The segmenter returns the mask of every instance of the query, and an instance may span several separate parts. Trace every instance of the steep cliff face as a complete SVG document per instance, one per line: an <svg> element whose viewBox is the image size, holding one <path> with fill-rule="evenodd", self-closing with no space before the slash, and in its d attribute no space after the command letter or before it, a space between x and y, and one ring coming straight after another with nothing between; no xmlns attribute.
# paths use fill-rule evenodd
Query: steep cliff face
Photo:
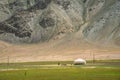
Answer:
<svg viewBox="0 0 120 80"><path fill-rule="evenodd" d="M43 42L52 41L50 40L56 41L62 39L65 41L66 37L72 36L72 37L76 36L80 38L80 40L86 41L90 43L101 45L101 43L102 43L112 46L120 46L120 19L120 0L1 0L0 3L0 40L1 40L13 43L32 43Z"/></svg>

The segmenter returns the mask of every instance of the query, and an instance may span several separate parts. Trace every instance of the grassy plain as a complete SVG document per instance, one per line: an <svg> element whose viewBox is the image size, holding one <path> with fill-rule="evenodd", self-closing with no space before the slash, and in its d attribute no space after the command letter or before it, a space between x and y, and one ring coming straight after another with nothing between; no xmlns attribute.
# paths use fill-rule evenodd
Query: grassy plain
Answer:
<svg viewBox="0 0 120 80"><path fill-rule="evenodd" d="M35 62L19 63L8 63L10 64L2 63L0 65L0 80L120 80L120 60L109 60L107 61L96 61L93 63L92 61L88 61L86 65L84 65L76 66L72 64L72 61L56 61L40 62ZM59 62L62 65L58 65Z"/></svg>

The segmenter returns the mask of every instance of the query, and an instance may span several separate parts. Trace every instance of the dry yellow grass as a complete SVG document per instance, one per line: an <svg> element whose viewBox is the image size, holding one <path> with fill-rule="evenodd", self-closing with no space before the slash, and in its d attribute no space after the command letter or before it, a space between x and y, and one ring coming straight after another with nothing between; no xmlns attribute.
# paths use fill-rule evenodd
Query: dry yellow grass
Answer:
<svg viewBox="0 0 120 80"><path fill-rule="evenodd" d="M0 62L7 62L8 58L9 55L10 62L22 62L39 61L45 61L43 60L48 61L69 60L73 60L77 58L83 58L89 60L89 59L93 59L93 56L95 56L95 59L120 59L120 49L118 48L107 48L97 47L93 45L86 43L82 42L82 43L77 42L79 41L75 41L63 42L65 41L54 42L54 45L52 41L49 42L40 44L39 43L37 44L28 44L30 45L26 44L20 45L11 44L3 42L0 42Z"/></svg>

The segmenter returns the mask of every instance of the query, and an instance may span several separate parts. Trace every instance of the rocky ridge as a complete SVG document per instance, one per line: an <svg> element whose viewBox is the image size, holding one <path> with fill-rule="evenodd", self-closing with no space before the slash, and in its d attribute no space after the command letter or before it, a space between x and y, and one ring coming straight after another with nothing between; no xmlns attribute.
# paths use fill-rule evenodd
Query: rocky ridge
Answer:
<svg viewBox="0 0 120 80"><path fill-rule="evenodd" d="M86 41L89 43L100 45L104 43L104 45L120 47L120 0L1 0L0 3L0 40L5 41L12 43L36 43L41 42L56 41L62 39L65 41L67 37L71 36L74 38L76 36L80 38L79 42L81 42L81 40Z"/></svg>

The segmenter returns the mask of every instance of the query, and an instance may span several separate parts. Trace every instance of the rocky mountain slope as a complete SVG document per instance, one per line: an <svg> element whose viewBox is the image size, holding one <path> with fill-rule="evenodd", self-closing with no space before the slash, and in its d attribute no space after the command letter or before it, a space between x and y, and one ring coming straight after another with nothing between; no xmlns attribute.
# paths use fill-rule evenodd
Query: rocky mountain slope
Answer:
<svg viewBox="0 0 120 80"><path fill-rule="evenodd" d="M30 61L34 60L35 57L37 61L38 60L43 59L49 60L54 59L71 59L76 58L81 55L84 56L88 56L84 58L90 59L91 51L95 53L100 53L101 55L97 55L100 59L103 52L103 55L105 55L105 53L111 53L109 57L108 54L104 57L102 56L102 58L116 58L120 58L119 51L120 53L120 0L0 0L0 53L0 58L3 58L9 55L13 58L13 61L19 60ZM113 53L117 53L116 57ZM82 53L84 54L79 54Z"/></svg>
<svg viewBox="0 0 120 80"><path fill-rule="evenodd" d="M1 0L0 3L0 39L4 41L7 41L13 43L30 43L45 42L51 40L58 40L64 38L68 36L76 36L72 34L74 34L78 32L80 32L79 33L78 37L91 43L101 44L102 43L109 45L110 44L111 45L120 46L120 1L118 0Z"/></svg>

